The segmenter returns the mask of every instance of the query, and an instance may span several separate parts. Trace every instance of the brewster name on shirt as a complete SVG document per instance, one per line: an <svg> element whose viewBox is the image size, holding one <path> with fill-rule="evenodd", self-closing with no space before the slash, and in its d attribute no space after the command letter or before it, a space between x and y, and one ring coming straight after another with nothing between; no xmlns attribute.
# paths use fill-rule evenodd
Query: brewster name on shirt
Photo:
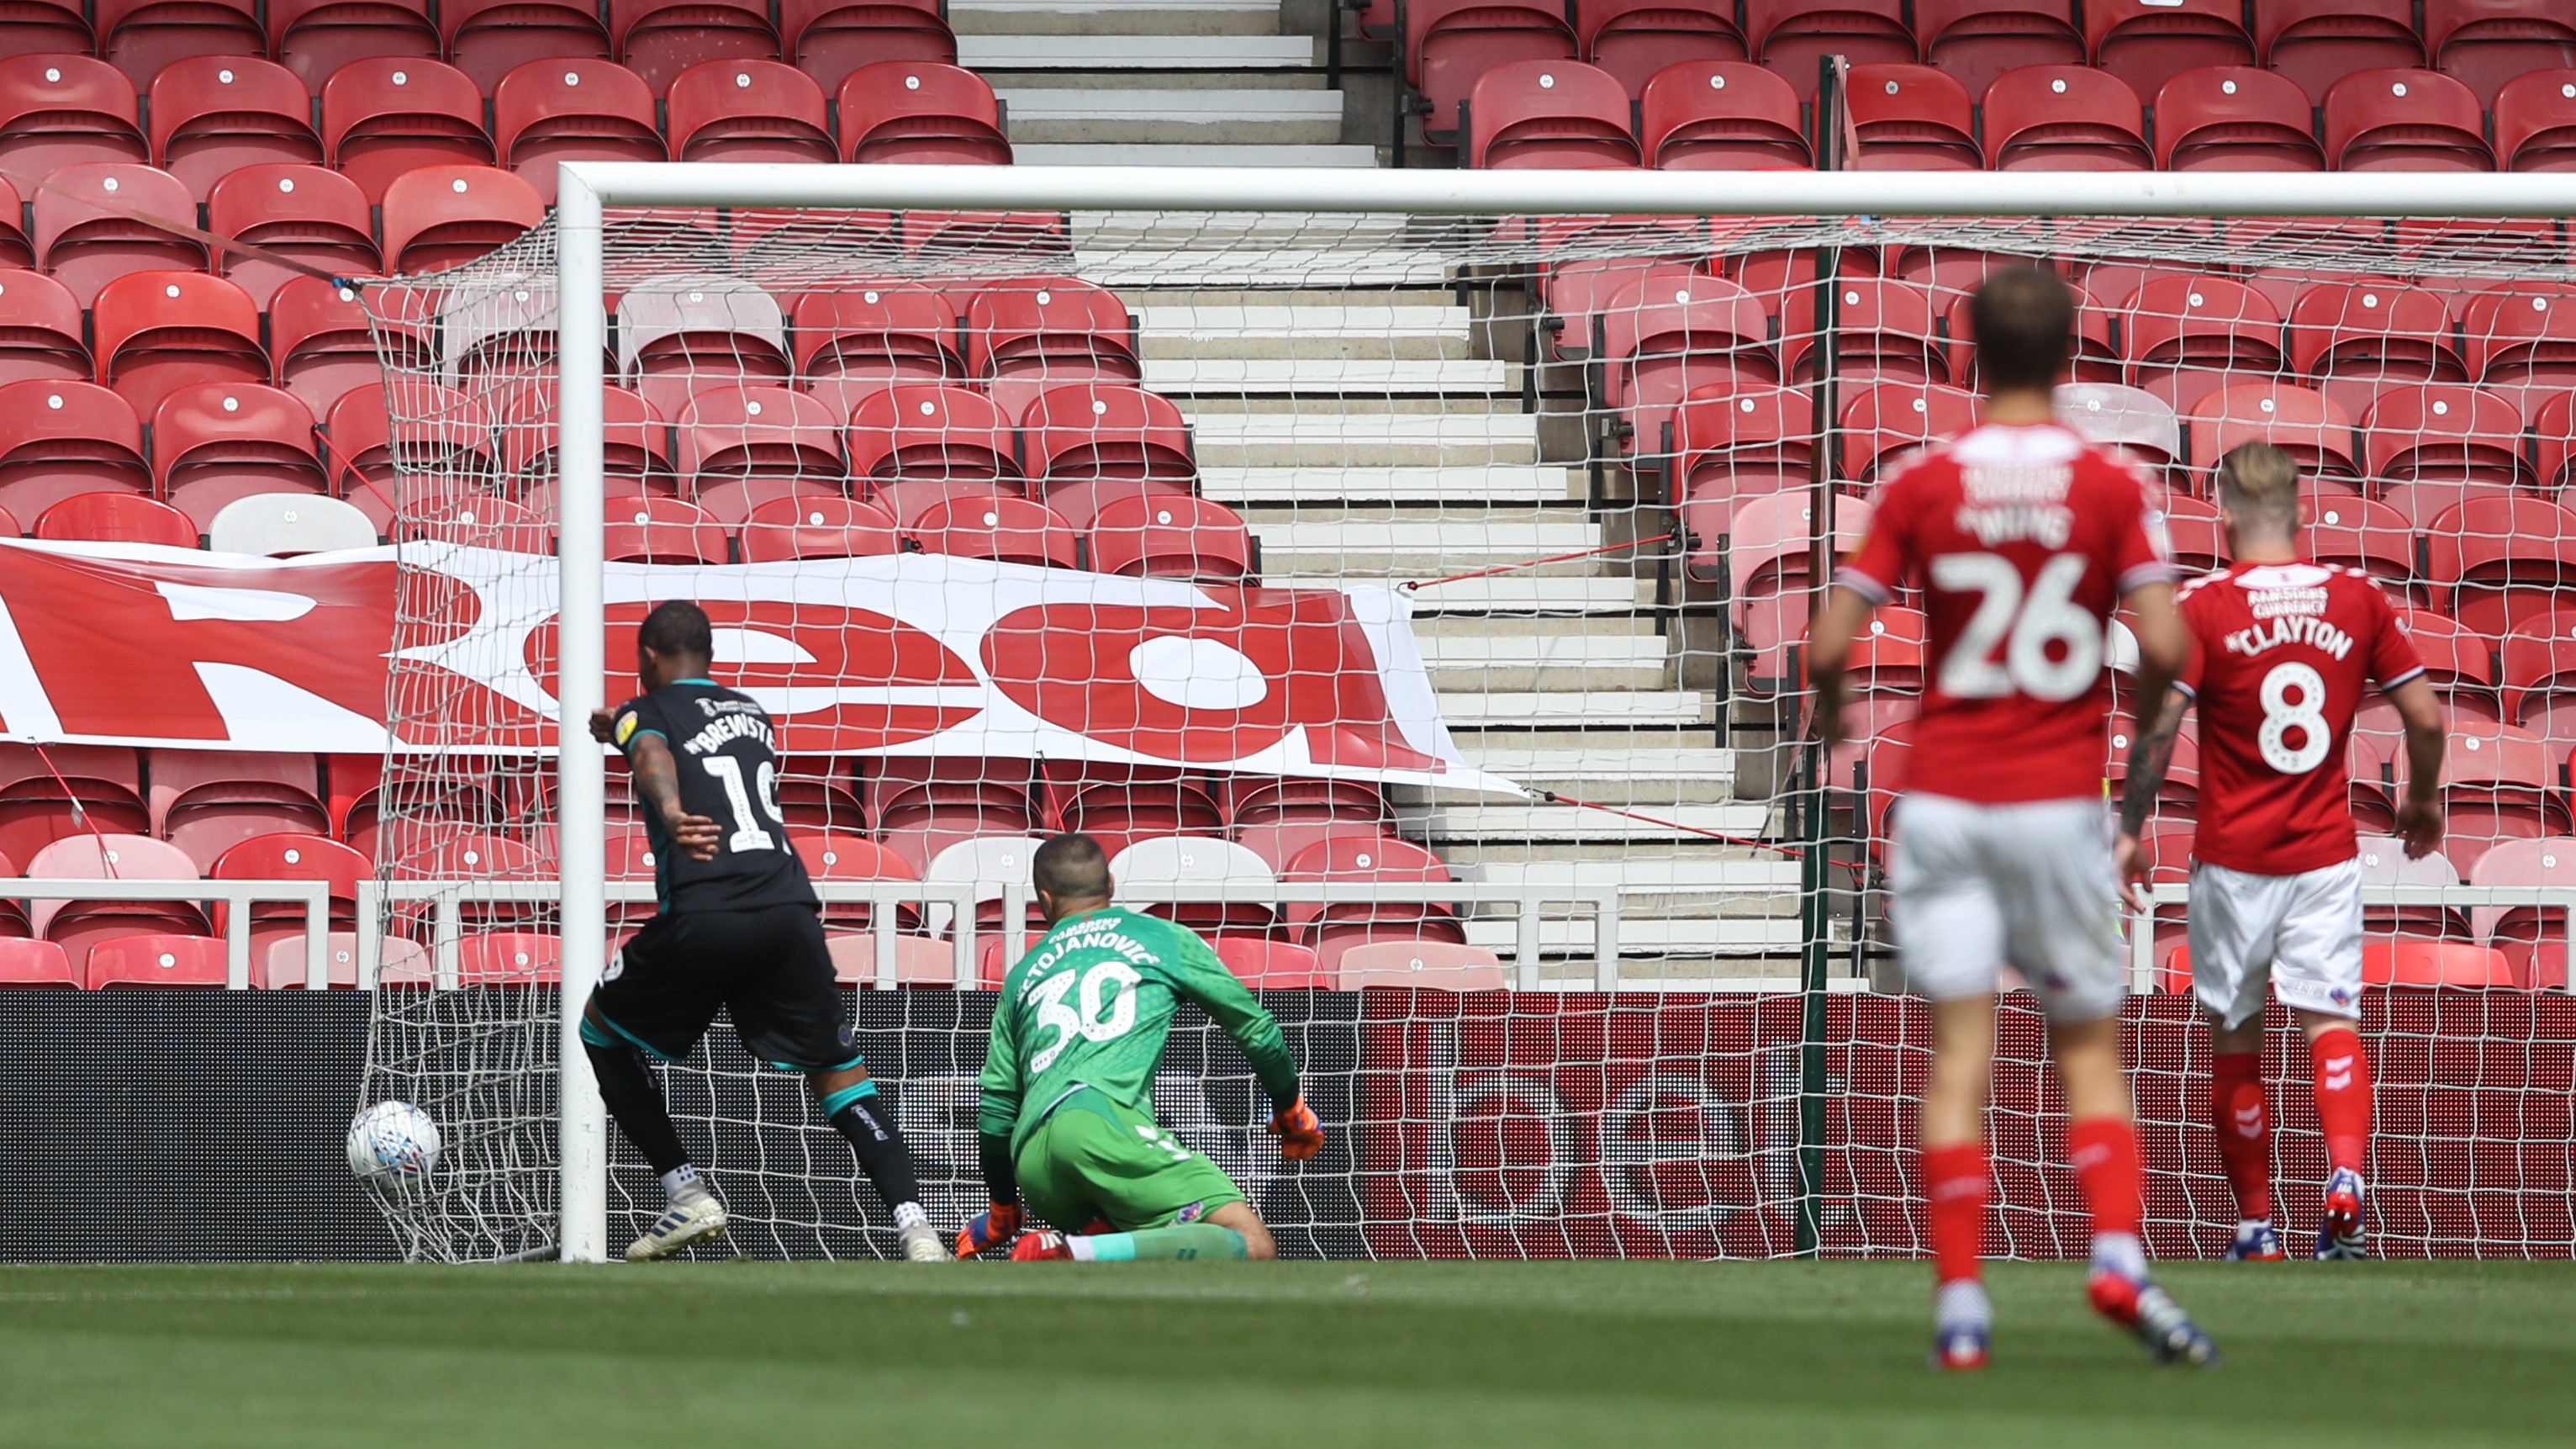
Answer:
<svg viewBox="0 0 2576 1449"><path fill-rule="evenodd" d="M2010 467L1975 466L1962 469L1963 502L1956 513L1956 527L1988 547L2015 541L2034 541L2052 550L2064 547L2071 536L2075 512L2064 503L2072 481L2072 470L2062 465Z"/></svg>
<svg viewBox="0 0 2576 1449"><path fill-rule="evenodd" d="M727 710L689 738L683 748L692 755L702 755L714 752L733 740L746 737L752 738L774 751L774 737L769 722L758 714L750 711L755 707L732 701L701 701Z"/></svg>

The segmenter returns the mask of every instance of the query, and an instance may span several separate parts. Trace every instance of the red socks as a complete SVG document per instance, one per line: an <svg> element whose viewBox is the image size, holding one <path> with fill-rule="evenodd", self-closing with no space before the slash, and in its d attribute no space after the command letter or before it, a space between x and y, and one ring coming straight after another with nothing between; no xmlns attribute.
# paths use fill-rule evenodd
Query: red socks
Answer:
<svg viewBox="0 0 2576 1449"><path fill-rule="evenodd" d="M2243 1219L2268 1219L2272 1212L2269 1185L2268 1115L2260 1072L2260 1052L2224 1052L2216 1054L2211 1077L2211 1118L2222 1162Z"/></svg>
<svg viewBox="0 0 2576 1449"><path fill-rule="evenodd" d="M1942 1284L1979 1278L1985 1213L1989 1190L1989 1170L1986 1148L1981 1142L1922 1149L1921 1162L1937 1279Z"/></svg>
<svg viewBox="0 0 2576 1449"><path fill-rule="evenodd" d="M2364 1173L2372 1110L2372 1086L2367 1058L2355 1030L2337 1027L2315 1038L2311 1044L2314 1096L2330 1167Z"/></svg>
<svg viewBox="0 0 2576 1449"><path fill-rule="evenodd" d="M2115 1234L2133 1237L2139 1233L2142 1219L2141 1163L2135 1131L2128 1119L2098 1116L2069 1124L2067 1136L2068 1160L2089 1207L2095 1238Z"/></svg>

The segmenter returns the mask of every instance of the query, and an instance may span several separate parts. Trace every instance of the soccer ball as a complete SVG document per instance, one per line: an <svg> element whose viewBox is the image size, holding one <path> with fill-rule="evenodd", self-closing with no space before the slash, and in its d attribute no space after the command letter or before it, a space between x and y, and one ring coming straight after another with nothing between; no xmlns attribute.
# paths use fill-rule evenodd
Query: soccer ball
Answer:
<svg viewBox="0 0 2576 1449"><path fill-rule="evenodd" d="M437 1126L425 1112L406 1101L385 1101L366 1108L353 1121L346 1140L349 1167L362 1183L381 1194L399 1196L419 1189L439 1156L441 1141Z"/></svg>

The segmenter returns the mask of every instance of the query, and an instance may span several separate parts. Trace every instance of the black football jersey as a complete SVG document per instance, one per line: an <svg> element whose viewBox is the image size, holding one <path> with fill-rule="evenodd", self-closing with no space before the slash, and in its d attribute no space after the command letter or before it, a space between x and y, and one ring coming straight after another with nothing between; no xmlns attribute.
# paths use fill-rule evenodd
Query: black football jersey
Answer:
<svg viewBox="0 0 2576 1449"><path fill-rule="evenodd" d="M679 681L627 702L616 713L612 738L621 751L632 751L634 740L646 734L662 736L675 758L683 812L716 821L720 834L716 858L704 862L678 852L654 811L643 811L655 862L657 895L663 911L743 910L785 904L820 905L801 861L791 844L778 805L774 726L762 708L747 696L704 679Z"/></svg>

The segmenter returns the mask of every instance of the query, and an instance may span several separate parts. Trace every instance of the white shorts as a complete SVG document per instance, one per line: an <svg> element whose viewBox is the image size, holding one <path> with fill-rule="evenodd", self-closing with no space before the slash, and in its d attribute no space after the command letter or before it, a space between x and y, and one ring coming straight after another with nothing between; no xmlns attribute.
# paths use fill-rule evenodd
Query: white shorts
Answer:
<svg viewBox="0 0 2576 1449"><path fill-rule="evenodd" d="M1932 1000L1957 999L1995 992L1999 967L2007 961L2025 978L2051 1020L2090 1021L2116 1014L2126 996L2127 970L2118 932L2118 888L2111 818L2104 800L2084 798L1988 805L1926 794L1906 794L1895 807L1891 919L1911 987Z"/></svg>
<svg viewBox="0 0 2576 1449"><path fill-rule="evenodd" d="M2231 1030L2260 1015L2268 986L2289 1007L2331 1016L2359 1017L2363 912L2357 859L2292 875L2259 875L2196 862L2191 873L2188 909L2188 942L2195 992L2201 1004Z"/></svg>

